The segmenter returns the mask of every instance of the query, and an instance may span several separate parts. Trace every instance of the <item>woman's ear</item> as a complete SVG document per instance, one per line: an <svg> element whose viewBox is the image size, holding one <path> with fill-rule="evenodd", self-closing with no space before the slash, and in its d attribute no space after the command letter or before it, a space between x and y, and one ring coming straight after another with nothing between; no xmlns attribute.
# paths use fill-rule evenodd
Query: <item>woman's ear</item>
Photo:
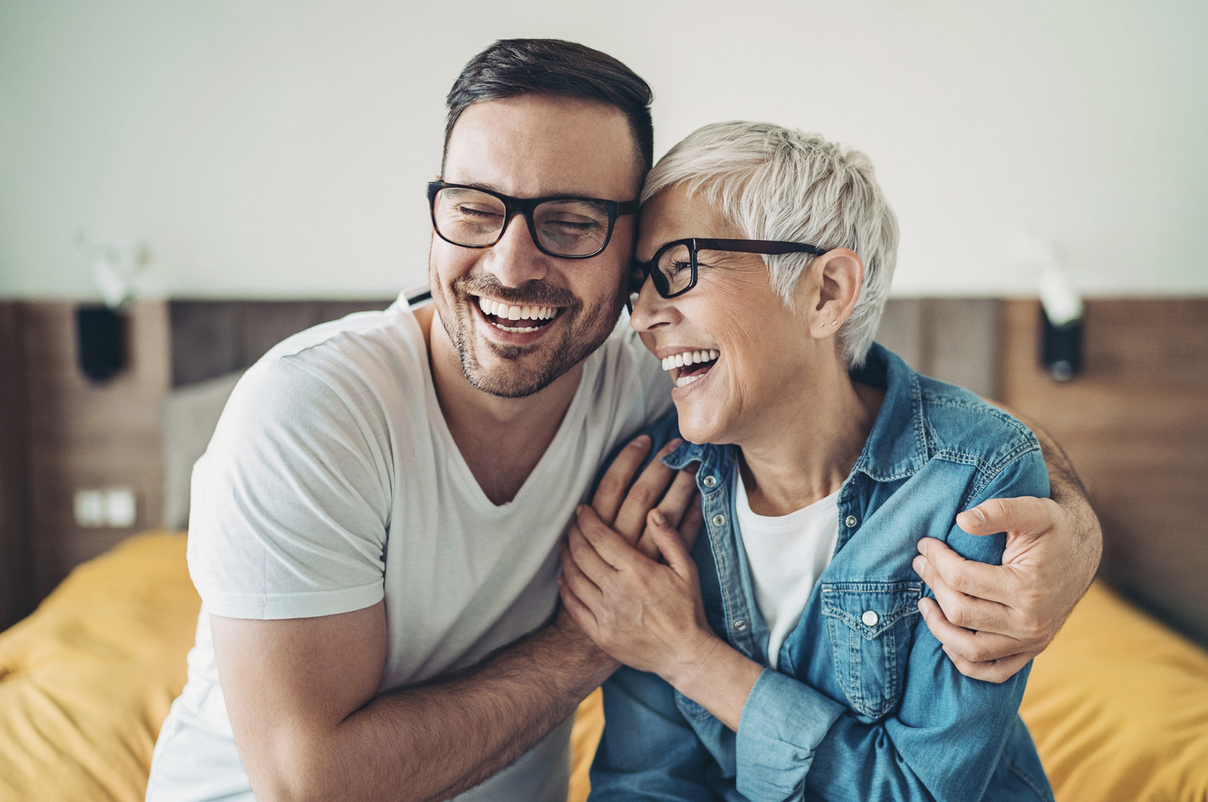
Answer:
<svg viewBox="0 0 1208 802"><path fill-rule="evenodd" d="M845 248L840 248L829 251L818 257L812 269L818 277L812 307L809 312L811 335L817 338L827 337L838 330L850 315L857 302L862 284L864 269L862 261L855 252Z"/></svg>

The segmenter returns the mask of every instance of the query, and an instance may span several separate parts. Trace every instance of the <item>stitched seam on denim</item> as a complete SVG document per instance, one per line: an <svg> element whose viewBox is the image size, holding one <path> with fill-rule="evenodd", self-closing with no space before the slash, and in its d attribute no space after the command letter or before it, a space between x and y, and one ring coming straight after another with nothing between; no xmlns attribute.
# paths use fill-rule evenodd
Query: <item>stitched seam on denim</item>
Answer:
<svg viewBox="0 0 1208 802"><path fill-rule="evenodd" d="M991 482L1023 456L1029 453L1040 451L1039 444L1034 441L1021 443L995 462L991 463L977 455L955 450L945 449L937 452L935 458L954 463L977 466L977 474L974 481L970 484L961 500L960 508L964 510L970 500L977 497Z"/></svg>
<svg viewBox="0 0 1208 802"><path fill-rule="evenodd" d="M1031 438L1033 434L1022 422L1007 413L992 406L970 401L959 399L925 390L920 393L926 406L973 410L986 415L1016 430L1018 434Z"/></svg>
<svg viewBox="0 0 1208 802"><path fill-rule="evenodd" d="M901 677L898 664L898 644L894 626L913 615L918 615L917 600L922 594L922 582L907 581L890 583L868 582L828 583L823 589L823 613L827 618L827 630L831 641L835 674L852 707L862 714L874 719L882 717L895 707L901 692ZM888 614L893 620L872 630L847 613L841 606L827 599L845 591L855 594L892 594L902 597L901 604ZM863 681L865 657L874 657L868 651L876 649L878 660L885 672L885 680L876 687L865 687L869 684ZM917 603L912 609L911 599Z"/></svg>
<svg viewBox="0 0 1208 802"><path fill-rule="evenodd" d="M729 641L734 616L733 611L734 604L730 588L727 564L721 552L722 546L721 532L715 537L712 521L713 511L718 506L728 511L728 506L726 495L727 481L718 481L718 489L710 495L710 508L706 514L706 527L710 536L710 544L720 581L724 610L723 621L725 622L727 639Z"/></svg>
<svg viewBox="0 0 1208 802"><path fill-rule="evenodd" d="M927 456L928 453L928 443L926 435L925 417L923 413L922 393L918 374L912 371L910 375L910 393L916 439L920 452Z"/></svg>
<svg viewBox="0 0 1208 802"><path fill-rule="evenodd" d="M821 591L823 600L822 611L824 615L841 620L867 640L875 638L902 618L918 613L917 602L922 596L922 582L889 583L890 587L885 587L885 583L828 583ZM841 606L832 601L836 593L846 591L860 593L899 594L903 596L901 605L885 614L888 621L880 621L875 629L868 627L857 617L849 613Z"/></svg>
<svg viewBox="0 0 1208 802"><path fill-rule="evenodd" d="M1023 443L1018 445L1001 460L996 469L991 473L981 477L981 481L970 487L968 499L975 498L997 477L1025 455L1034 452L1040 452L1039 443L1033 439L1031 443Z"/></svg>
<svg viewBox="0 0 1208 802"><path fill-rule="evenodd" d="M1050 790L1047 794L1045 789L1035 782L1031 774L1024 771L1013 762L1009 754L1003 754L1002 759L1008 770L1023 782L1038 798L1044 802L1052 802L1053 798Z"/></svg>

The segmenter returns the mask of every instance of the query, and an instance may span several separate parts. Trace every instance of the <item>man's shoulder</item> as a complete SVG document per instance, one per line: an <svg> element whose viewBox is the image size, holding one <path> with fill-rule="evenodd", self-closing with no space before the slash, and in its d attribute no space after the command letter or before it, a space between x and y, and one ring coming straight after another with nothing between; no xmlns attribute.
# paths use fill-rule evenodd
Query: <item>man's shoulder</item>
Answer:
<svg viewBox="0 0 1208 802"><path fill-rule="evenodd" d="M418 426L427 426L428 384L427 348L419 324L405 305L395 304L385 311L359 313L307 329L280 342L256 362L238 382L227 406L230 418L246 418L251 425L273 425L293 428L311 426L317 417L333 424L342 418L357 428L394 429L390 422L402 415L416 418Z"/></svg>
<svg viewBox="0 0 1208 802"><path fill-rule="evenodd" d="M412 312L403 304L397 303L385 310L356 313L340 319L320 324L288 337L268 351L248 372L302 373L337 387L375 385L384 390L401 382L413 381L427 366L427 350L422 331Z"/></svg>

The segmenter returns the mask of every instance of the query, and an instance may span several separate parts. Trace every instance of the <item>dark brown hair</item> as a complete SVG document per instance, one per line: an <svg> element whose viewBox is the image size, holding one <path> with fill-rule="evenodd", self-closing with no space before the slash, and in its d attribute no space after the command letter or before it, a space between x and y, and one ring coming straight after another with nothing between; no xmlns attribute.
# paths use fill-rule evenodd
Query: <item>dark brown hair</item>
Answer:
<svg viewBox="0 0 1208 802"><path fill-rule="evenodd" d="M601 102L614 106L624 113L628 121L640 167L639 180L651 168L653 155L653 127L649 108L653 98L649 85L625 65L611 56L577 43L553 39L511 39L497 41L473 58L464 68L447 96L447 119L442 160L442 173L453 128L463 111L473 103L514 97L529 93L548 94Z"/></svg>

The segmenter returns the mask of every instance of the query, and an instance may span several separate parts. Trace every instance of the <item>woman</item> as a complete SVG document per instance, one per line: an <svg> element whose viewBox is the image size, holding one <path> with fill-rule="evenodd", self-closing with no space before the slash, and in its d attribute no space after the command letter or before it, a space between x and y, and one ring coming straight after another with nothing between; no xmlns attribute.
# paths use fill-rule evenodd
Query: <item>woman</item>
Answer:
<svg viewBox="0 0 1208 802"><path fill-rule="evenodd" d="M703 127L671 150L651 172L644 190L638 257L646 274L631 321L672 376L680 445L674 416L650 431L673 468L699 463L696 478L706 523L690 552L655 510L646 529L662 560L616 560L616 543L583 533L602 524L586 513L572 530L564 560L563 599L572 615L599 646L626 665L605 686L606 729L592 773L593 799L1052 799L1034 747L1017 713L1028 671L998 685L966 678L951 664L917 612L926 589L910 567L920 536L938 537L967 558L999 563L1005 539L971 537L952 525L955 514L993 496L1048 495L1048 481L1037 440L1022 424L965 391L916 374L896 356L872 343L891 281L898 229L863 154L771 124L728 123Z"/></svg>

